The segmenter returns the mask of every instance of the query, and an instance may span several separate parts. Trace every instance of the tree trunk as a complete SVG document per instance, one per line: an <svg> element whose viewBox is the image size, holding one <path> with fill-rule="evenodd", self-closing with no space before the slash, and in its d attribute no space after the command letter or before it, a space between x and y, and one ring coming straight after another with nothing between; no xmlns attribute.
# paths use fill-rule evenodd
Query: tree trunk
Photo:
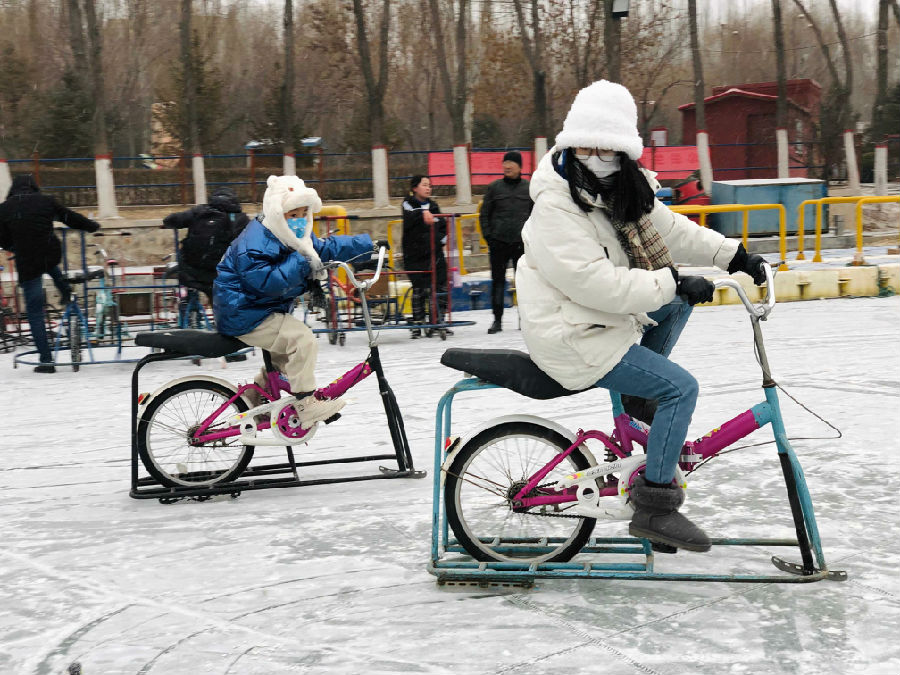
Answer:
<svg viewBox="0 0 900 675"><path fill-rule="evenodd" d="M612 16L613 0L604 0L605 9L604 32L604 45L606 57L607 73L607 79L613 82L621 82L621 22L620 18Z"/></svg>
<svg viewBox="0 0 900 675"><path fill-rule="evenodd" d="M706 129L704 100L705 88L702 59L699 46L697 20L696 0L688 0L690 41L693 62L696 127L698 131Z"/></svg>
<svg viewBox="0 0 900 675"><path fill-rule="evenodd" d="M192 54L192 0L181 0L181 14L179 27L180 31L181 61L183 76L183 101L184 113L182 117L182 143L185 150L195 155L200 154L196 112L196 91L194 65Z"/></svg>
<svg viewBox="0 0 900 675"><path fill-rule="evenodd" d="M88 63L90 71L91 88L94 105L93 119L94 141L94 155L108 155L109 147L106 123L106 111L102 62L102 40L97 22L94 0L85 0L85 10L89 51L88 52Z"/></svg>
<svg viewBox="0 0 900 675"><path fill-rule="evenodd" d="M450 76L450 63L446 52L443 25L437 0L429 0L431 15L431 32L437 54L438 70L444 91L445 104L451 119L453 140L453 145L463 145L467 142L465 130L465 112L468 93L466 73L467 0L460 0L459 4L456 31L456 78L455 87Z"/></svg>
<svg viewBox="0 0 900 675"><path fill-rule="evenodd" d="M777 91L776 114L776 128L786 128L788 123L788 104L787 95L785 50L781 6L780 0L771 0L773 15L774 42L776 54L776 69Z"/></svg>
<svg viewBox="0 0 900 675"><path fill-rule="evenodd" d="M547 97L547 75L542 33L540 25L539 8L539 0L531 0L531 11L532 35L529 36L522 7L522 0L514 0L515 9L525 53L532 71L533 87L533 103L536 122L534 132L535 136L547 137L549 128L549 115Z"/></svg>
<svg viewBox="0 0 900 675"><path fill-rule="evenodd" d="M293 11L293 0L285 0L283 21L284 31L284 80L282 90L282 118L281 122L283 141L283 154L287 157L293 157L295 152L294 137L294 38Z"/></svg>
<svg viewBox="0 0 900 675"><path fill-rule="evenodd" d="M888 31L889 9L890 0L879 0L878 25L876 35L876 92L872 112L871 128L873 136L872 140L877 142L886 131L882 126L883 110L887 98L888 78Z"/></svg>
<svg viewBox="0 0 900 675"><path fill-rule="evenodd" d="M388 38L390 18L390 0L383 0L381 18L379 71L377 81L373 72L371 54L365 20L364 8L362 0L352 0L356 26L357 49L364 81L366 87L370 126L371 146L380 146L385 144L383 98L386 90L388 78Z"/></svg>

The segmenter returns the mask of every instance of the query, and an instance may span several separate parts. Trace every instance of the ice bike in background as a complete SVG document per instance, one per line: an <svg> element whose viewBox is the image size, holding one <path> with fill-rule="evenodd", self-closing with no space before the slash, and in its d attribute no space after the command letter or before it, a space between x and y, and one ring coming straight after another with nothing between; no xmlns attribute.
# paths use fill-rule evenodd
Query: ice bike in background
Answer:
<svg viewBox="0 0 900 675"><path fill-rule="evenodd" d="M296 401L288 383L272 365L269 353L263 350L267 381L262 388L252 382L238 386L221 378L203 374L184 377L167 383L151 394L141 394L139 398L135 441L138 454L148 473L164 486L193 488L214 486L238 479L251 461L256 446L297 446L311 441L319 426L318 422L308 429L302 428L293 405ZM385 248L380 248L375 276L366 280L357 279L351 267L343 262L325 263L327 269L343 268L352 285L359 291L370 351L367 358L329 384L316 390L315 395L323 399L337 398L372 374L376 374L396 454L345 459L336 461L361 461L396 458L400 468L396 471L380 468L385 477L403 476L420 477L425 473L414 471L400 411L393 393L385 378L365 296L366 290L378 280L384 260ZM136 338L137 345L166 350L170 355L219 357L247 346L239 340L208 331L189 330L141 333ZM247 396L252 389L263 403L254 407Z"/></svg>
<svg viewBox="0 0 900 675"><path fill-rule="evenodd" d="M511 415L490 420L463 439L446 440L449 446L441 467L444 473L443 502L446 518L459 546L485 567L472 571L473 576L485 572L530 574L540 565L566 563L587 545L598 519L629 520L634 511L628 499L634 479L644 471L649 427L625 414L619 393L611 392L615 428L611 435L595 429L573 433L554 422L533 416ZM772 426L789 497L797 540L765 540L772 545L799 545L803 562L801 566L773 556L772 562L779 569L814 580L822 578L846 579L845 573L827 571L812 507L802 471L787 438L781 415L775 381L771 377L760 326L776 305L772 268L766 265L766 296L761 305L754 305L738 282L729 278L717 280L714 285L734 289L750 316L757 356L762 370L765 400L698 439L684 443L675 480L681 490L686 487L685 474L767 423ZM441 362L479 379L460 382L445 398L460 390L500 386L534 398L548 399L575 393L564 389L539 370L526 354L509 350L479 351L453 348L445 353ZM465 563L454 563L458 567L442 569L440 562L433 562L434 574L463 575ZM601 443L605 461L597 461L587 446L587 440ZM708 575L691 576L708 580L756 581L761 579ZM652 551L674 553L675 548L653 543ZM440 532L433 533L433 559L437 558ZM750 540L713 540L714 544L747 544ZM443 401L437 412L449 422L449 411ZM635 577L655 578L651 574L635 573ZM643 542L648 555L651 549L649 542ZM625 575L611 571L608 576Z"/></svg>

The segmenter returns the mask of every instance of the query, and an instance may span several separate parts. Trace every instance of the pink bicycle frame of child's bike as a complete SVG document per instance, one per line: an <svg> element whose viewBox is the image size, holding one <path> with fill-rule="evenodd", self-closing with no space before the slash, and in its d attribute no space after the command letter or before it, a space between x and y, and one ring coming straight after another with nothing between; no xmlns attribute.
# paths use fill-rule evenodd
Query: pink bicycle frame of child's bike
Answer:
<svg viewBox="0 0 900 675"><path fill-rule="evenodd" d="M267 390L254 383L242 385L237 392L221 405L218 409L205 419L192 436L192 441L198 444L237 436L241 434L239 426L231 426L225 429L209 431L210 427L231 404L249 390L256 390L264 400L273 402L281 398L281 392L291 393L290 387L278 371L272 370L267 373ZM338 398L351 388L372 374L373 370L368 360L358 364L329 384L316 390L314 394L317 398L324 399ZM256 426L260 431L271 427L271 421L260 421ZM301 440L309 430L296 430L296 439ZM290 401L286 399L285 406L289 405Z"/></svg>
<svg viewBox="0 0 900 675"><path fill-rule="evenodd" d="M648 436L648 428L623 412L618 395L613 395L615 431L611 437L603 432L594 430L585 431L579 430L573 443L568 449L560 453L533 475L513 498L514 508L520 510L538 506L573 502L577 500L576 487L571 487L558 492L539 488L544 478L579 446L591 439L599 441L618 458L630 457L636 445L646 448ZM773 388L766 388L767 400L742 413L696 440L686 442L682 449L678 467L685 471L691 471L701 462L715 455L725 448L768 423L778 419L775 425L777 435L781 420L772 411L778 409L776 395ZM600 496L614 496L618 494L618 487L606 487L599 490Z"/></svg>

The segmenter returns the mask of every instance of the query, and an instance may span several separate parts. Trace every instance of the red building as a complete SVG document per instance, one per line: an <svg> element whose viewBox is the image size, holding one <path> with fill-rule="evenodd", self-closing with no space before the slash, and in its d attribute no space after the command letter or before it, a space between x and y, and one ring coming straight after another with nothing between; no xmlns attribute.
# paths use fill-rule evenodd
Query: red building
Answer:
<svg viewBox="0 0 900 675"><path fill-rule="evenodd" d="M710 151L715 179L777 178L776 108L777 98L777 82L764 82L714 87L712 95L704 99L706 130L709 136ZM791 177L808 177L807 166L815 164L811 155L812 142L818 122L822 87L812 79L800 79L787 81L789 160ZM695 102L678 106L682 113L683 143L694 144L696 137L696 121Z"/></svg>

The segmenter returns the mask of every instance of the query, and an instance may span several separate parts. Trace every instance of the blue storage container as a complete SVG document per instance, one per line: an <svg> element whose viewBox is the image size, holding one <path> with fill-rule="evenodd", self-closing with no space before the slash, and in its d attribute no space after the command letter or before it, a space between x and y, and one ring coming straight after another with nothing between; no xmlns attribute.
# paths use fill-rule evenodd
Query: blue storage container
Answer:
<svg viewBox="0 0 900 675"><path fill-rule="evenodd" d="M669 187L661 187L656 193L656 198L660 200L663 204L670 205L673 203L673 189Z"/></svg>
<svg viewBox="0 0 900 675"><path fill-rule="evenodd" d="M796 235L798 231L798 207L802 201L827 197L827 186L823 180L802 178L780 179L748 179L712 182L711 204L783 204L786 211L786 235ZM748 231L749 236L779 235L779 219L777 209L749 212ZM711 228L727 236L742 236L743 212L709 214L708 223ZM815 205L809 205L805 208L804 233L813 235L815 226ZM822 231L827 231L827 206L823 206Z"/></svg>

